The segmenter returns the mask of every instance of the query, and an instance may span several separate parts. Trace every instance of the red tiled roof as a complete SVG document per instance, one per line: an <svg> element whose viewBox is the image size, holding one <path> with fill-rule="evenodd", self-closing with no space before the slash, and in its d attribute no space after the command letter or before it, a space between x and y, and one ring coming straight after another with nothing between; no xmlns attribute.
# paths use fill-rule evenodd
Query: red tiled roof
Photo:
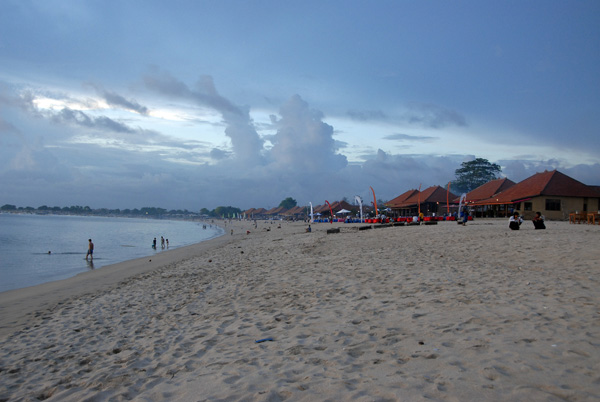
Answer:
<svg viewBox="0 0 600 402"><path fill-rule="evenodd" d="M326 211L329 212L329 206L326 204L321 204L323 205L318 205L313 207L314 214L315 213L322 213Z"/></svg>
<svg viewBox="0 0 600 402"><path fill-rule="evenodd" d="M414 189L411 189L384 204L390 208L394 208L405 203L410 197L418 193L418 190Z"/></svg>
<svg viewBox="0 0 600 402"><path fill-rule="evenodd" d="M296 206L283 213L286 215L299 215L304 213L305 211L305 207L297 206Z"/></svg>
<svg viewBox="0 0 600 402"><path fill-rule="evenodd" d="M498 179L492 180L482 185L471 191L466 194L466 202L476 202L480 200L491 198L495 195L510 188L516 184L516 183L511 180L507 178ZM453 202L458 203L461 197L457 197Z"/></svg>
<svg viewBox="0 0 600 402"><path fill-rule="evenodd" d="M275 207L263 213L266 215L274 215L281 214L287 210L283 207Z"/></svg>
<svg viewBox="0 0 600 402"><path fill-rule="evenodd" d="M416 190L409 190L413 192L402 202L398 202L390 205L393 201L407 194L407 192L386 204L392 208L403 208L418 205L418 203L432 203L439 202L445 204L447 199L452 200L457 197L452 193L448 193L446 189L439 186L432 186L420 192Z"/></svg>
<svg viewBox="0 0 600 402"><path fill-rule="evenodd" d="M533 197L542 196L583 197L599 197L600 194L591 187L584 184L556 170L537 173L502 192L490 198L475 202L476 205L507 204Z"/></svg>
<svg viewBox="0 0 600 402"><path fill-rule="evenodd" d="M247 215L247 216L254 215L258 215L263 214L267 211L263 208L251 208L243 213Z"/></svg>
<svg viewBox="0 0 600 402"><path fill-rule="evenodd" d="M343 209L354 211L358 210L358 206L354 206L347 202L343 200L341 201L335 201L337 202L331 204L332 208L332 209L335 213Z"/></svg>

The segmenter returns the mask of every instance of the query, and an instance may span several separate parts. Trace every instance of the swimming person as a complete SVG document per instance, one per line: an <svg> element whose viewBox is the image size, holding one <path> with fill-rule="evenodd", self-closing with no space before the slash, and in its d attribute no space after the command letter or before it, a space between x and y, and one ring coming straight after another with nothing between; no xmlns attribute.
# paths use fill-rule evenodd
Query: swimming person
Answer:
<svg viewBox="0 0 600 402"><path fill-rule="evenodd" d="M92 261L93 259L93 257L94 245L92 241L92 239L88 239L88 248L87 253L85 258L87 261L89 256Z"/></svg>

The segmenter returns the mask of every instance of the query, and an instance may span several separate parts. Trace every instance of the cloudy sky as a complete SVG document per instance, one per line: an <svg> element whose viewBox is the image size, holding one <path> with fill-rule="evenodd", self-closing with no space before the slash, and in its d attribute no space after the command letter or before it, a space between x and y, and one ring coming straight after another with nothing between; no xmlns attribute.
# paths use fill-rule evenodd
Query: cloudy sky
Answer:
<svg viewBox="0 0 600 402"><path fill-rule="evenodd" d="M241 208L276 206L289 195L303 205L369 195L371 185L380 199L388 200L413 187L448 184L461 163L480 156L502 166L503 174L516 182L544 169L557 169L587 184L600 185L600 3L596 1L296 1L112 1L1 0L0 5L0 203L22 206L88 205L94 208L139 208L144 206L196 210L230 204Z"/></svg>

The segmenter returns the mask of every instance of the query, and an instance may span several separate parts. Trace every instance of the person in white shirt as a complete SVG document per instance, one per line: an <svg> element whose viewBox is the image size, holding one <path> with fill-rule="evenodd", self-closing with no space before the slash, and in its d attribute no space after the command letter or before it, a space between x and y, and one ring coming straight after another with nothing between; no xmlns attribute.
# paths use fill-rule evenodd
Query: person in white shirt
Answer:
<svg viewBox="0 0 600 402"><path fill-rule="evenodd" d="M513 216L510 217L509 222L509 228L513 230L519 230L521 225L523 221L518 212L515 211L513 215Z"/></svg>

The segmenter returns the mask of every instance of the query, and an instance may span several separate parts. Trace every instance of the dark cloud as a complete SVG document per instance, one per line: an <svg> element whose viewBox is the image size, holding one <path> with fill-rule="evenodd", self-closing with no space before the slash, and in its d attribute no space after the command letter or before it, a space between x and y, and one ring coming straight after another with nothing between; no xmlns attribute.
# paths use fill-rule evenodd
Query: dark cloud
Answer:
<svg viewBox="0 0 600 402"><path fill-rule="evenodd" d="M261 164L263 143L254 126L248 109L236 106L218 93L211 76L202 76L193 89L189 87L166 72L155 69L144 77L145 86L150 89L167 96L192 100L200 105L211 107L220 113L226 126L225 133L231 140L236 160L246 166Z"/></svg>
<svg viewBox="0 0 600 402"><path fill-rule="evenodd" d="M438 105L430 104L411 104L404 113L401 114L401 119L409 123L420 125L426 127L438 129L450 126L467 126L466 118L455 110L449 109Z"/></svg>
<svg viewBox="0 0 600 402"><path fill-rule="evenodd" d="M20 134L20 131L11 123L7 121L5 121L1 116L0 119L0 134L3 133Z"/></svg>
<svg viewBox="0 0 600 402"><path fill-rule="evenodd" d="M70 123L79 125L87 128L103 130L107 130L120 133L133 133L137 131L122 123L116 121L105 116L95 117L90 116L84 112L67 108L63 108L61 111L53 116L53 121L60 123Z"/></svg>
<svg viewBox="0 0 600 402"><path fill-rule="evenodd" d="M417 142L421 142L428 143L433 142L439 139L438 137L428 136L418 136L396 133L398 134L393 134L383 137L384 139L389 140L400 141Z"/></svg>
<svg viewBox="0 0 600 402"><path fill-rule="evenodd" d="M387 113L380 110L351 110L345 113L352 119L358 121L396 121L429 128L439 129L450 126L467 126L466 118L457 111L433 104L427 103L411 103L401 108L399 112L395 112Z"/></svg>
<svg viewBox="0 0 600 402"><path fill-rule="evenodd" d="M383 111L377 110L350 110L346 113L351 119L359 121L382 120L388 119L388 117Z"/></svg>
<svg viewBox="0 0 600 402"><path fill-rule="evenodd" d="M580 164L572 166L565 166L564 162L558 159L539 160L529 159L518 159L516 160L501 160L495 163L501 164L502 169L502 173L511 180L518 182L527 178L537 173L545 171L557 170L585 184L592 185L600 185L600 164Z"/></svg>
<svg viewBox="0 0 600 402"><path fill-rule="evenodd" d="M18 205L32 204L65 205L77 204L97 207L122 208L148 205L195 210L226 204L242 208L275 206L284 198L292 196L302 205L360 195L367 202L371 199L370 186L374 188L378 198L389 200L411 188L446 185L462 162L475 157L468 155L439 156L431 155L398 155L378 150L365 155L363 163L350 163L340 151L349 145L334 139L336 130L324 121L324 113L314 109L297 94L281 105L278 115L273 115L263 127L269 134L261 139L257 133L257 125L250 117L248 108L238 106L218 93L211 77L203 77L193 87L163 73L147 77L148 87L166 97L193 101L197 105L213 108L221 114L223 130L231 140L232 150L224 144L215 145L193 140L179 141L167 135L134 127L118 120L81 110L64 109L58 112L36 110L32 95L23 92L1 93L0 138L0 198ZM521 180L540 170L556 168L585 183L599 184L598 165L579 165L564 170L560 160L532 161L531 156L522 155L516 160L501 161L505 174L513 180ZM402 117L408 123L441 127L451 124L461 124L461 117L437 108L413 108ZM436 136L395 133L385 137L390 141L402 141L406 144L438 140ZM73 142L82 132L94 136L94 142ZM362 118L387 118L383 113L372 112ZM113 103L127 109L123 99L115 97ZM44 146L44 138L48 139L49 146ZM273 145L264 147L265 140ZM22 133L22 140L14 133Z"/></svg>
<svg viewBox="0 0 600 402"><path fill-rule="evenodd" d="M167 72L154 67L150 73L146 74L143 78L146 87L161 94L176 98L180 98L192 100L201 105L213 108L223 114L232 114L243 115L244 111L222 96L217 93L212 77L205 75L200 77L193 90L186 84L180 81Z"/></svg>
<svg viewBox="0 0 600 402"><path fill-rule="evenodd" d="M0 82L0 106L4 106L6 108L15 108L30 114L35 117L37 117L37 111L33 102L34 96L31 91L22 89L14 85L1 81Z"/></svg>
<svg viewBox="0 0 600 402"><path fill-rule="evenodd" d="M217 148L213 148L210 152L210 157L214 160L218 160L216 161L222 160L228 158L230 154L227 152L223 150Z"/></svg>
<svg viewBox="0 0 600 402"><path fill-rule="evenodd" d="M105 91L101 91L100 93L107 103L112 106L118 106L130 111L136 112L143 115L147 115L149 111L147 107L141 105L134 100L129 100L118 94L113 92Z"/></svg>

